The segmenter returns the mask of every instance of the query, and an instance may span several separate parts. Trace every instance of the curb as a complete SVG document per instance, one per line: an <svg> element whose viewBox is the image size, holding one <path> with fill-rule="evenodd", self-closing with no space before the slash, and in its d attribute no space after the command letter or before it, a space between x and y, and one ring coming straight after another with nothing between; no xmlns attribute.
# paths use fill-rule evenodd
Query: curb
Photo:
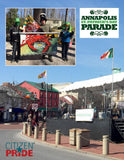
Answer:
<svg viewBox="0 0 124 160"><path fill-rule="evenodd" d="M37 139L32 138L25 135L21 132L19 134L23 137L27 138L33 141L34 142L35 142L48 145L58 148L62 148L63 149L77 152L81 153L88 154L100 157L105 158L107 158L111 160L120 160L120 159L112 157L108 157L108 156L95 153L93 153L85 151L79 150L72 148L67 147L65 146L53 144L46 142L37 140Z"/></svg>
<svg viewBox="0 0 124 160"><path fill-rule="evenodd" d="M14 123L5 123L2 125L14 125L19 124L23 124L23 122L16 122Z"/></svg>

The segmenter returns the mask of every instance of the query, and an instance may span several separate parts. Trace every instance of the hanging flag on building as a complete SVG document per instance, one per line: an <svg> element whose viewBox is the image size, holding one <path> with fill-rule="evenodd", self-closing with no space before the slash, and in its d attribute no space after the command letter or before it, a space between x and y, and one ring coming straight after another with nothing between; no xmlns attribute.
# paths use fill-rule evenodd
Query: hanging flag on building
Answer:
<svg viewBox="0 0 124 160"><path fill-rule="evenodd" d="M47 70L45 70L45 71L38 75L38 79L45 77L47 77Z"/></svg>
<svg viewBox="0 0 124 160"><path fill-rule="evenodd" d="M111 58L113 58L113 48L110 49L101 56L100 59Z"/></svg>
<svg viewBox="0 0 124 160"><path fill-rule="evenodd" d="M40 26L39 25L29 14L25 20L23 28L23 32L36 32Z"/></svg>

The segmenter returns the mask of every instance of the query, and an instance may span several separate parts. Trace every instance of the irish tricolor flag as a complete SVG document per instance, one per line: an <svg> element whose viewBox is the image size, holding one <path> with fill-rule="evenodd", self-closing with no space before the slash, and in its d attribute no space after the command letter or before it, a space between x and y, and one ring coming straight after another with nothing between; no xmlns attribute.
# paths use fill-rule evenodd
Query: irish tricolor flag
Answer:
<svg viewBox="0 0 124 160"><path fill-rule="evenodd" d="M99 58L103 59L108 58L113 58L113 48L110 49L106 52Z"/></svg>

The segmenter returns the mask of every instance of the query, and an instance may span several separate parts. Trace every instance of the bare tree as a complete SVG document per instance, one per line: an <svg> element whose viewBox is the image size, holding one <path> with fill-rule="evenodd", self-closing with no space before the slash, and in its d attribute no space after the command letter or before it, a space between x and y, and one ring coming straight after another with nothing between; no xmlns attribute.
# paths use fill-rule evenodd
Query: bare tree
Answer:
<svg viewBox="0 0 124 160"><path fill-rule="evenodd" d="M20 12L21 12L21 19L22 17L22 8Z"/></svg>
<svg viewBox="0 0 124 160"><path fill-rule="evenodd" d="M50 18L56 18L56 13L55 9L51 9L51 13Z"/></svg>
<svg viewBox="0 0 124 160"><path fill-rule="evenodd" d="M74 28L75 24L75 9L71 9L70 14L70 20L71 26L73 26Z"/></svg>
<svg viewBox="0 0 124 160"><path fill-rule="evenodd" d="M26 18L26 11L27 9L25 7L24 12L24 18Z"/></svg>
<svg viewBox="0 0 124 160"><path fill-rule="evenodd" d="M51 18L51 9L47 9L46 14L47 12L47 17L50 18Z"/></svg>
<svg viewBox="0 0 124 160"><path fill-rule="evenodd" d="M29 12L29 13L32 17L32 9L30 7Z"/></svg>

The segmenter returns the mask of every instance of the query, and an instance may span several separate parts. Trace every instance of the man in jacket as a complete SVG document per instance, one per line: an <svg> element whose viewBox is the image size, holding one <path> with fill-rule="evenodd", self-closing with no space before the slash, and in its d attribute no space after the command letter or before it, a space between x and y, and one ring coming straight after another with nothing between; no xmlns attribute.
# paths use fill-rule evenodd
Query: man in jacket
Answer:
<svg viewBox="0 0 124 160"><path fill-rule="evenodd" d="M40 16L40 28L36 31L39 32L51 32L51 28L50 25L46 24L47 18L46 19L46 14L45 13L41 13ZM52 55L49 54L48 57L49 61L52 62L53 62ZM43 60L45 57L45 55L43 55L42 58Z"/></svg>
<svg viewBox="0 0 124 160"><path fill-rule="evenodd" d="M19 32L21 32L20 27L20 19L18 18L15 19L15 24L14 25L11 29L10 34L10 42L13 46L12 59L12 63L14 61L18 61L20 58L20 37ZM17 55L16 57L16 53L17 51ZM14 33L15 32L17 33Z"/></svg>

